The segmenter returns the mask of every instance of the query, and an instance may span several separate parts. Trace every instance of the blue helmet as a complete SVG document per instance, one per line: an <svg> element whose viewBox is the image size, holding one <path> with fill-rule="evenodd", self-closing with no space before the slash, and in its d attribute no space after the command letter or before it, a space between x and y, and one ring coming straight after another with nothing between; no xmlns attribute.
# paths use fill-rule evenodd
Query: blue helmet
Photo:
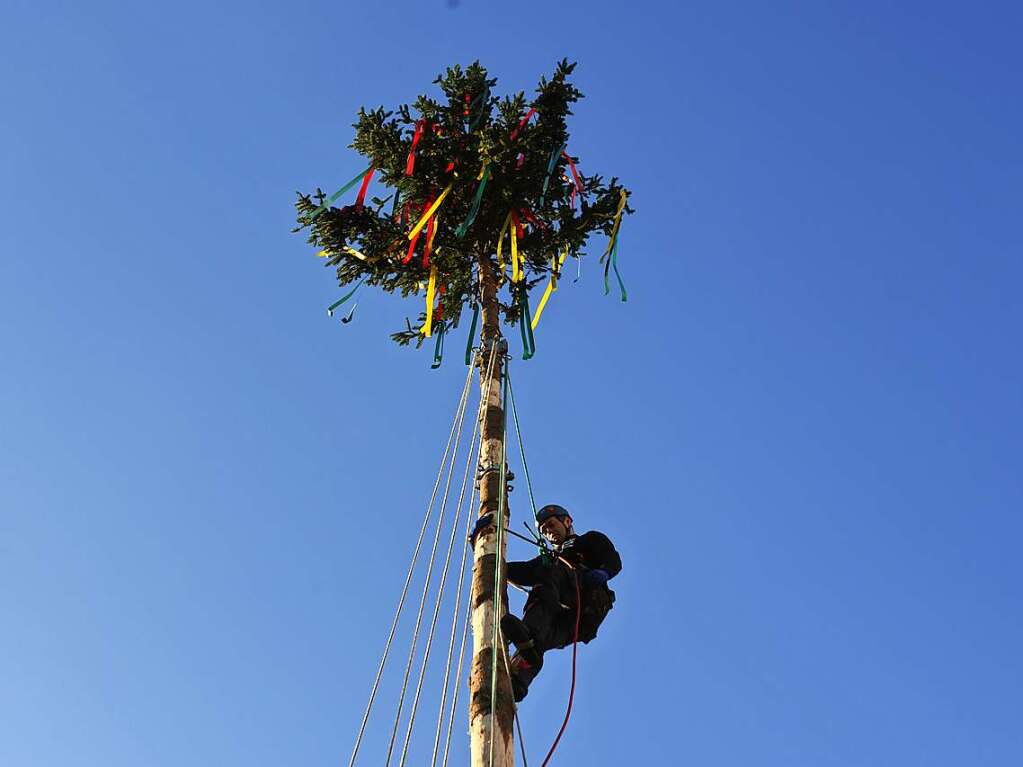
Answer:
<svg viewBox="0 0 1023 767"><path fill-rule="evenodd" d="M552 517L569 517L571 516L565 508L556 504L548 504L540 509L536 514L536 521L539 526L548 519Z"/></svg>

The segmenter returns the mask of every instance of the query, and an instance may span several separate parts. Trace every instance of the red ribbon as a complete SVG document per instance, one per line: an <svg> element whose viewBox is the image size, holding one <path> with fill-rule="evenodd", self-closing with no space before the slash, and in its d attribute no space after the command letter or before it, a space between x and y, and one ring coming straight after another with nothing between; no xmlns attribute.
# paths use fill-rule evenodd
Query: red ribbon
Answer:
<svg viewBox="0 0 1023 767"><path fill-rule="evenodd" d="M376 169L372 167L363 179L356 201L356 209L362 209L370 181Z"/></svg>
<svg viewBox="0 0 1023 767"><path fill-rule="evenodd" d="M525 232L524 227L521 223L515 211L514 210L510 212L510 214L513 224L516 228L516 235L519 240L523 239Z"/></svg>
<svg viewBox="0 0 1023 767"><path fill-rule="evenodd" d="M403 258L402 263L407 264L412 258L417 242L422 232L423 231L419 231L413 238L410 243L408 248L407 255Z"/></svg>
<svg viewBox="0 0 1023 767"><path fill-rule="evenodd" d="M417 121L410 151L407 160L405 173L407 177L413 175L415 160L415 150L422 136L427 121L422 119Z"/></svg>
<svg viewBox="0 0 1023 767"><path fill-rule="evenodd" d="M580 194L583 190L583 189L580 177L577 171L576 166L571 157L563 150L562 155L569 164L576 188Z"/></svg>
<svg viewBox="0 0 1023 767"><path fill-rule="evenodd" d="M535 217L527 206L519 211L528 222L539 228L548 229L547 225Z"/></svg>
<svg viewBox="0 0 1023 767"><path fill-rule="evenodd" d="M516 128L512 132L509 140L514 141L521 130L529 120L537 111L535 107L532 107L521 120Z"/></svg>
<svg viewBox="0 0 1023 767"><path fill-rule="evenodd" d="M434 235L436 224L436 215L431 217L426 229L426 241L424 246L423 265L424 269L429 267L429 259L431 251L431 243Z"/></svg>

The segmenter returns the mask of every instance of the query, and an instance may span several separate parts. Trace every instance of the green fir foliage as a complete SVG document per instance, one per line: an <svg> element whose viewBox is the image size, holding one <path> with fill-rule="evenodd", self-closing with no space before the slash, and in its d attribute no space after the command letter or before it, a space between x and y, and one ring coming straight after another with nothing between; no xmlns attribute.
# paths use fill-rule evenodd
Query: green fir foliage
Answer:
<svg viewBox="0 0 1023 767"><path fill-rule="evenodd" d="M423 94L411 105L402 105L395 111L360 109L351 146L376 170L369 190L388 188L383 197L369 195L361 208L354 203L359 185L314 217L328 197L322 190L297 196L298 231L308 229L308 242L328 253L326 264L335 271L341 287L365 278L366 284L408 297L417 293L421 303L430 269L423 266L424 228L412 259L403 264L409 245L407 234L425 211L427 201L452 183L452 189L438 211L439 223L429 261L437 266L444 320L456 325L465 303L477 300L480 288L474 271L482 264L495 271L497 238L509 210L529 211L538 224L522 219L526 234L518 243L527 275L522 286L510 286L510 250L507 234L504 245L505 274L498 275L503 319L510 325L519 321L519 287L531 288L549 277L553 255L568 247L571 257L582 258L591 233L610 235L622 188L617 179L586 174L570 145L567 123L572 104L584 96L568 79L576 64L561 61L550 79L542 77L531 100L523 92L501 98L492 91L497 83L477 61L464 69L456 65L434 80L441 93L437 99ZM570 202L574 181L567 161L559 154L544 192L552 155L564 145L577 166L582 187L573 207ZM422 343L423 311L417 324L391 335L399 344ZM463 226L472 210L484 164L489 164L489 179L479 199L477 214L468 226ZM414 172L406 176L406 167L417 124L424 125L415 151ZM531 107L537 112L520 130L516 128ZM364 261L343 250L347 245L367 257Z"/></svg>

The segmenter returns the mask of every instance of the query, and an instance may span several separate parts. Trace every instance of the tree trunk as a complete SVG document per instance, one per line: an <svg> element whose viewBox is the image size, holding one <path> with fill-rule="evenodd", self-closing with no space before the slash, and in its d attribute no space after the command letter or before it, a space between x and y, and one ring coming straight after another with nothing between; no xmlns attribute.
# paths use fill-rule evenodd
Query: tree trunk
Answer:
<svg viewBox="0 0 1023 767"><path fill-rule="evenodd" d="M507 536L502 536L501 552L497 551L497 528L492 526L479 535L475 544L472 589L473 660L470 675L470 709L471 767L490 767L491 733L493 728L493 766L498 767L514 767L513 731L514 705L506 667L506 648L498 641L498 661L496 715L491 710L491 679L494 648L492 642L494 624L507 609L507 585L504 566ZM501 469L506 457L503 450L505 422L501 392L505 345L502 338L494 268L487 256L479 258L482 324L481 398L487 391L487 367L493 343L499 345L491 378L488 402L483 410L479 459L479 479L480 515L497 512L501 493L505 493L505 527L508 519L507 490L501 484ZM494 589L495 567L499 561L501 566L500 595L500 612L494 615Z"/></svg>

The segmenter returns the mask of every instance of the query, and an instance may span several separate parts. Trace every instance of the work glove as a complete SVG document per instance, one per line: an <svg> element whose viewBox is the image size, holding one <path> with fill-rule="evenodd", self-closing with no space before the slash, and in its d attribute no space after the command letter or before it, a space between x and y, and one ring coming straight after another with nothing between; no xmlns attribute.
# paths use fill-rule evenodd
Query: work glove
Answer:
<svg viewBox="0 0 1023 767"><path fill-rule="evenodd" d="M582 574L582 581L584 586L591 589L600 587L606 584L609 578L609 574L605 571L601 569L591 569Z"/></svg>
<svg viewBox="0 0 1023 767"><path fill-rule="evenodd" d="M478 518L468 537L469 544L474 546L476 538L484 529L493 525L494 523L494 516L491 512L479 518Z"/></svg>

